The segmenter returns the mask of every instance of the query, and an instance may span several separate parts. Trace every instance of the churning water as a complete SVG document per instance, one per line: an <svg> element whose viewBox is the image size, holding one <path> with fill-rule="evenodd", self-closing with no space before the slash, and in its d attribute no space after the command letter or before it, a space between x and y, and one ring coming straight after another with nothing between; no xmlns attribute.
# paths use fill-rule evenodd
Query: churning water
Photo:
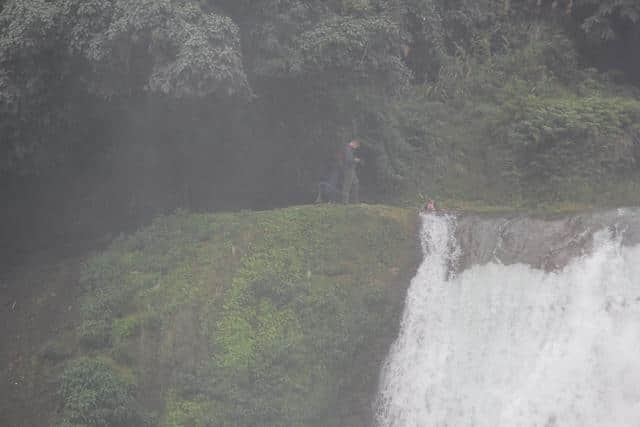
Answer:
<svg viewBox="0 0 640 427"><path fill-rule="evenodd" d="M548 273L522 264L507 266L496 263L473 267L454 277L449 271L458 251L453 233L456 221L453 217L428 215L423 217L422 240L424 259L409 289L399 337L392 347L382 372L377 408L377 426L382 427L515 427L519 426L574 427L640 426L640 247L622 247L619 240L606 231L596 233L591 254L574 260L561 271Z"/></svg>

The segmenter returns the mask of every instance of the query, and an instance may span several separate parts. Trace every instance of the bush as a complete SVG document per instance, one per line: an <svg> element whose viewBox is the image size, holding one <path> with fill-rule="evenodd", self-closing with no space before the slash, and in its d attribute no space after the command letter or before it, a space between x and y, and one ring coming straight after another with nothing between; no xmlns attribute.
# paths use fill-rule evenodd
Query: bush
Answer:
<svg viewBox="0 0 640 427"><path fill-rule="evenodd" d="M65 418L68 422L92 426L104 426L117 427L140 426L141 418L135 408L135 386L131 379L115 370L110 363L102 359L82 358L70 363L61 376L59 382L59 394L63 401Z"/></svg>

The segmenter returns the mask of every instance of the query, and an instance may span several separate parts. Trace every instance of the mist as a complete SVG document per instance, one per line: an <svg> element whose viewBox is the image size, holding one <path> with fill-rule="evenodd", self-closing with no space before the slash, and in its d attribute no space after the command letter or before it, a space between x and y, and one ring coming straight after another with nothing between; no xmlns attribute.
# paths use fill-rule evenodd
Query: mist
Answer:
<svg viewBox="0 0 640 427"><path fill-rule="evenodd" d="M619 229L618 209L640 204L640 7L635 0L256 0L0 0L0 267L1 372L7 381L0 389L0 424L34 426L331 426L489 424L491 414L468 416L473 399L460 404L461 419L425 416L422 394L407 417L380 420L380 399L402 408L382 385L406 316L418 267L433 253L421 250L421 213L452 216L460 248L460 280L490 290L496 281L481 280L492 241L504 242L496 251L524 267L497 272L522 284L526 298L553 275L599 254L590 215L607 212L598 229ZM636 254L634 225L617 242L631 265ZM560 228L573 244L556 245L543 239ZM495 227L463 220L477 214L500 219ZM427 329L422 333L461 345L454 336ZM424 348L417 365L433 363L433 354ZM584 426L603 421L602 412L588 414ZM505 234L511 220L523 224L520 230ZM487 304L480 296L469 303L481 311ZM440 313L425 300L424 317ZM436 386L441 403L451 390ZM540 421L528 412L523 426ZM449 314L456 305L442 293ZM542 228L531 227L530 221L550 221ZM440 284L463 286L446 276ZM475 360L478 371L491 369Z"/></svg>

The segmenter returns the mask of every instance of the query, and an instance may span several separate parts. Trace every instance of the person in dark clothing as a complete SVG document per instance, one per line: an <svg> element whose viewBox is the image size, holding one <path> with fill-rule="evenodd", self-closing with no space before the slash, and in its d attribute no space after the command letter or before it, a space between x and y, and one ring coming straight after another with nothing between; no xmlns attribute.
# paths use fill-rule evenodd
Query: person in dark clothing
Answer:
<svg viewBox="0 0 640 427"><path fill-rule="evenodd" d="M362 161L357 157L355 156L355 152L360 146L360 142L357 140L352 140L349 144L345 145L340 157L340 169L342 173L341 198L342 203L346 204L350 202L355 203L359 203L359 183L356 171L356 167Z"/></svg>

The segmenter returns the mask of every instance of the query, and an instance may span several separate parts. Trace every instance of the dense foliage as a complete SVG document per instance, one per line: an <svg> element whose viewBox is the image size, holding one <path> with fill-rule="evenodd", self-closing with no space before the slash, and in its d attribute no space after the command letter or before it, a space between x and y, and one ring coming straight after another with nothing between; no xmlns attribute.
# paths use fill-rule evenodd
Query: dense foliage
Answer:
<svg viewBox="0 0 640 427"><path fill-rule="evenodd" d="M69 364L61 376L59 392L64 406L64 425L106 426L117 427L138 426L143 425L134 405L134 394L135 386L129 382L125 376L115 371L106 360L97 359L81 358Z"/></svg>
<svg viewBox="0 0 640 427"><path fill-rule="evenodd" d="M428 193L443 197L514 201L523 200L592 199L596 183L618 188L620 183L636 183L635 117L640 57L637 52L640 6L633 0L543 0L340 0L322 1L284 0L45 1L7 0L0 11L0 165L3 197L11 201L4 222L7 230L45 235L52 230L109 230L116 223L139 220L180 207L195 209L259 208L312 201L316 183L326 171L338 145L356 136L364 140L365 165L360 172L365 199L372 201L415 200L416 195ZM588 104L600 124L563 122L580 103ZM587 151L605 152L613 146L622 164L610 159L583 164ZM560 173L552 163L532 158L542 150L574 165ZM536 104L547 111L527 125L522 114L537 114ZM628 202L631 193L621 191L610 202ZM590 148L582 151L585 127ZM606 111L619 101L625 108ZM57 224L34 230L33 224ZM544 126L565 130L548 133Z"/></svg>
<svg viewBox="0 0 640 427"><path fill-rule="evenodd" d="M69 146L74 139L80 139L76 144L88 144L89 135L76 135L80 131L90 132L100 123L84 123L83 109L105 108L101 101L113 103L129 101L143 90L176 98L201 97L217 93L229 96L241 92L247 85L241 61L238 27L227 17L203 12L196 3L168 1L59 1L53 2L20 0L7 3L0 16L0 25L3 29L0 48L3 118L3 152L1 168L15 170L30 166L41 169L43 162L51 162L75 146Z"/></svg>

